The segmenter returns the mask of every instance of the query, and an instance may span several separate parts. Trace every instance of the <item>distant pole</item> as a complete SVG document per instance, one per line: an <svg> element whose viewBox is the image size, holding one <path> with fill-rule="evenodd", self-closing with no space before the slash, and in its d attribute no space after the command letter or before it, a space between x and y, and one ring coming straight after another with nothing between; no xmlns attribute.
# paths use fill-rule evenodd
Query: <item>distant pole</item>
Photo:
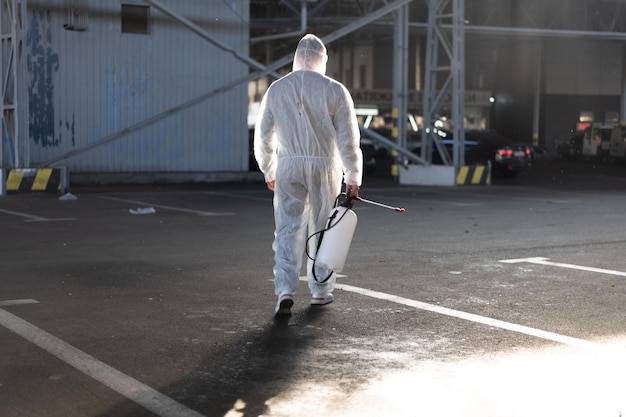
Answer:
<svg viewBox="0 0 626 417"><path fill-rule="evenodd" d="M540 113L540 104L542 80L542 43L540 40L537 45L536 66L536 70L535 87L533 109L533 121L532 144L536 146L539 144L539 135Z"/></svg>
<svg viewBox="0 0 626 417"><path fill-rule="evenodd" d="M406 148L407 131L406 127L407 117L408 66L408 39L409 27L408 23L409 5L404 5L395 12L396 22L394 30L393 69L393 102L392 117L393 121L392 134L393 140L400 146ZM391 153L394 158L391 172L393 181L397 183L399 179L398 160L399 156L396 151Z"/></svg>
<svg viewBox="0 0 626 417"><path fill-rule="evenodd" d="M620 124L626 125L626 44L624 44L623 50L622 79L621 104Z"/></svg>

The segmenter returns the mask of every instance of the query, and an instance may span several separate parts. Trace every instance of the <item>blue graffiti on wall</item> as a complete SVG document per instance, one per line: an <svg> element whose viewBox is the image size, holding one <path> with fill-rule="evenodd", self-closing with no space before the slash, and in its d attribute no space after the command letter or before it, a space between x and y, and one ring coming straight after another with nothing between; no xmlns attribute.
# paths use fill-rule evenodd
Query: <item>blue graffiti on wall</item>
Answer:
<svg viewBox="0 0 626 417"><path fill-rule="evenodd" d="M52 78L53 72L57 72L59 68L58 54L54 53L51 46L50 11L33 12L27 36L27 44L30 48L30 53L27 58L28 71L31 78L28 86L29 106L29 124L30 134L35 143L44 147L49 146L59 146L60 139L55 138L54 119L54 86Z"/></svg>
<svg viewBox="0 0 626 417"><path fill-rule="evenodd" d="M63 122L59 120L59 140L56 142L62 142L63 136L63 127L64 129L64 126L66 131L70 132L72 145L73 147L75 144L75 122L74 118L75 116L73 114L72 118L72 122L65 122L65 127Z"/></svg>

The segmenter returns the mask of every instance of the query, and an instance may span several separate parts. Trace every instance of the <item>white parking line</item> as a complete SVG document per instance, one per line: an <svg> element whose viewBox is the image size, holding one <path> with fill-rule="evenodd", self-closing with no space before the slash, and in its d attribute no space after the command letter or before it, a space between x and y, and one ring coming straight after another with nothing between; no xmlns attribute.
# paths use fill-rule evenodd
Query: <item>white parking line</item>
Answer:
<svg viewBox="0 0 626 417"><path fill-rule="evenodd" d="M531 336L571 346L593 350L598 350L605 351L613 348L609 346L590 341L530 327L461 311L410 299L394 295L349 285L337 283L336 288L342 290L411 307L422 310L490 326ZM300 280L307 281L307 277L300 277Z"/></svg>
<svg viewBox="0 0 626 417"><path fill-rule="evenodd" d="M25 221L34 222L42 222L63 221L68 221L77 220L74 218L48 218L34 215L25 213L12 211L3 209L0 209L0 213L3 213L16 216L25 218Z"/></svg>
<svg viewBox="0 0 626 417"><path fill-rule="evenodd" d="M19 335L87 375L159 416L166 417L203 417L198 412L194 411L127 375L111 367L24 320L0 308L0 325ZM6 305L15 305L10 302L2 302Z"/></svg>
<svg viewBox="0 0 626 417"><path fill-rule="evenodd" d="M17 300L12 300L0 301L0 308L3 307L18 305L31 304L35 304L40 303L36 300L32 299L19 299Z"/></svg>
<svg viewBox="0 0 626 417"><path fill-rule="evenodd" d="M482 324L528 335L572 346L581 347L590 349L607 348L603 345L582 339L575 338L508 322L448 308L384 293L361 288L349 285L337 284L336 288L347 291L416 308L422 310L440 314Z"/></svg>
<svg viewBox="0 0 626 417"><path fill-rule="evenodd" d="M626 277L626 272L583 266L571 264L553 262L548 259L550 258L538 257L532 257L528 258L514 259L504 260L500 260L499 262L512 264L515 263L528 263L566 268L599 273Z"/></svg>
<svg viewBox="0 0 626 417"><path fill-rule="evenodd" d="M607 349L607 346L582 339L567 336L530 327L478 315L418 301L380 292L370 290L343 284L336 284L338 289L355 293L412 307L422 310L440 314L507 330L524 334L572 346L580 347L588 349Z"/></svg>
<svg viewBox="0 0 626 417"><path fill-rule="evenodd" d="M94 195L93 197L107 200L123 202L135 204L142 206L156 207L168 210L195 214L199 216L214 216L235 215L231 212L226 212L218 213L198 210L188 209L178 207L154 204L147 202L120 198L109 196L98 195Z"/></svg>

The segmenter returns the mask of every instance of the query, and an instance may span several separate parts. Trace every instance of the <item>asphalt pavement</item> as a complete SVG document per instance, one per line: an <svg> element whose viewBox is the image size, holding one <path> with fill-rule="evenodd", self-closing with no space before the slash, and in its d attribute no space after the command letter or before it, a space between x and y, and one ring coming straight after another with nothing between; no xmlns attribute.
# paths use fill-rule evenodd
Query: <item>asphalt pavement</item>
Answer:
<svg viewBox="0 0 626 417"><path fill-rule="evenodd" d="M109 417L186 416L224 417L361 416L463 416L467 417L620 416L626 412L626 306L626 239L625 234L626 166L542 159L515 178L494 178L491 186L425 187L396 185L385 171L366 177L361 197L406 209L403 213L357 202L358 224L346 266L339 279L333 304L311 307L306 283L302 281L290 319L274 319L272 195L261 182L214 184L71 186L69 191L75 199L63 200L57 195L25 193L0 197L0 258L2 262L0 293L0 417Z"/></svg>

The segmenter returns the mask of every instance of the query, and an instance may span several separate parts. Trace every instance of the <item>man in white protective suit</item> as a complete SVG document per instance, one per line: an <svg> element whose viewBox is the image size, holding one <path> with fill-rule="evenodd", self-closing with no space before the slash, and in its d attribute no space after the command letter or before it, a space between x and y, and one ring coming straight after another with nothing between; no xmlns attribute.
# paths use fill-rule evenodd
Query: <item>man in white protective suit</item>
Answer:
<svg viewBox="0 0 626 417"><path fill-rule="evenodd" d="M272 246L275 254L275 292L278 297L275 311L276 315L289 315L293 305L308 236L325 228L327 217L334 206L336 197L341 193L342 175L349 195L357 198L362 181L362 153L360 147L360 133L352 99L347 89L340 83L326 76L327 51L322 41L312 34L307 34L300 41L295 52L293 71L271 84L262 100L254 133L254 154L269 189L274 191L275 238ZM332 303L335 283L335 274L318 266L313 270L313 260L307 259L307 274L312 306ZM310 239L308 253L315 258L317 239Z"/></svg>

